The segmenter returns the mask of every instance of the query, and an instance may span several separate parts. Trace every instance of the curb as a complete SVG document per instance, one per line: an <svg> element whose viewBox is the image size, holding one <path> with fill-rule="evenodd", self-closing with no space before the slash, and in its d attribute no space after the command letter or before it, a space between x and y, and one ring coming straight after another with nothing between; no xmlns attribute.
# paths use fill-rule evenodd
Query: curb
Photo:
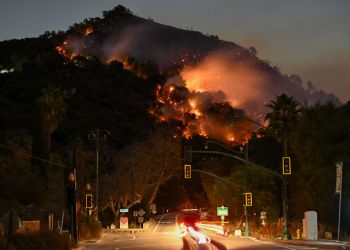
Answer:
<svg viewBox="0 0 350 250"><path fill-rule="evenodd" d="M338 249L342 250L346 249L350 249L350 245L348 243L344 242L345 243L337 242L326 242L329 244L322 244L319 242L315 241L297 240L274 240L272 241L277 242L291 245L304 246L308 246L320 248L333 249ZM264 239L260 239L258 240L262 240Z"/></svg>

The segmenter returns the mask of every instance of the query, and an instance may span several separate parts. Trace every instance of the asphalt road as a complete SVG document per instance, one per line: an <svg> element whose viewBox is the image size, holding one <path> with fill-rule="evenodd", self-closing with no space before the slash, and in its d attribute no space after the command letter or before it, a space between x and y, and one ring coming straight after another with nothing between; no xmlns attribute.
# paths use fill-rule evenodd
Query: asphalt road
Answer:
<svg viewBox="0 0 350 250"><path fill-rule="evenodd" d="M148 250L178 250L185 249L183 246L183 241L177 234L164 232L162 233L138 233L134 234L122 233L108 233L104 234L103 239L97 242L85 243L80 244L81 249L98 250L121 250L125 249ZM325 250L328 248L320 248L308 246L298 246L279 243L268 241L263 241L246 238L237 238L211 237L215 240L225 246L227 250L235 249L248 250L314 250L321 249ZM202 250L207 249L226 249L218 247L214 244L208 244L199 245L199 248L194 242L186 249L198 249Z"/></svg>
<svg viewBox="0 0 350 250"><path fill-rule="evenodd" d="M291 245L279 242L263 241L250 238L239 238L221 237L213 235L207 236L212 240L203 244L198 244L197 240L187 234L184 238L180 237L176 225L176 215L179 213L171 213L158 217L158 221L152 226L150 232L146 233L121 233L109 232L104 234L102 239L96 242L86 242L79 245L81 249L92 250L130 250L134 249L139 250L192 250L196 249L203 250L226 250L236 249L247 250L313 250L322 249L312 246L299 246ZM322 250L326 250L328 249L323 247Z"/></svg>

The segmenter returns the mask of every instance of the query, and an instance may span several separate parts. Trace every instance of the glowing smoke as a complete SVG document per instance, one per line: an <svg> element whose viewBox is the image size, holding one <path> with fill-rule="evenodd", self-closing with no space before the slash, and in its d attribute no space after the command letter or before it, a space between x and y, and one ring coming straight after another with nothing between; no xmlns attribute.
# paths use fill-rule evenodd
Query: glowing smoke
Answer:
<svg viewBox="0 0 350 250"><path fill-rule="evenodd" d="M71 36L61 45L56 48L58 52L69 58L79 55L92 55L107 63L115 59L123 61L130 56L141 62L149 60L156 62L165 73L169 70L178 70L179 74L157 89L157 110L150 111L162 121L174 120L180 122L180 128L185 136L191 136L197 134L240 143L245 141L254 128L252 123L247 120L243 110L254 119L261 122L263 117L267 113L266 105L278 95L284 93L294 96L300 103L310 103L332 101L336 104L340 103L336 97L317 90L313 87L305 90L300 79L281 75L278 71L256 57L247 50L233 43L221 41L214 37L209 37L197 32L180 30L172 27L158 24L138 17L134 17L136 21L131 21L126 25L120 23L103 30L95 30L89 27L78 35Z"/></svg>

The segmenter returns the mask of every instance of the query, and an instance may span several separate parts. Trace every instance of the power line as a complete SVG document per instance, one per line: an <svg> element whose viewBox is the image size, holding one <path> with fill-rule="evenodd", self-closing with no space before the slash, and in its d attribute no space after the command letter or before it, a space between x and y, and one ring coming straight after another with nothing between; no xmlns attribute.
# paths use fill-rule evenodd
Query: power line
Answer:
<svg viewBox="0 0 350 250"><path fill-rule="evenodd" d="M58 167L67 168L72 168L72 167L62 164L50 161L28 153L20 152L21 155L34 159L47 163L58 166ZM1 144L0 143L0 147L11 151L13 152L17 152L19 151L8 146Z"/></svg>

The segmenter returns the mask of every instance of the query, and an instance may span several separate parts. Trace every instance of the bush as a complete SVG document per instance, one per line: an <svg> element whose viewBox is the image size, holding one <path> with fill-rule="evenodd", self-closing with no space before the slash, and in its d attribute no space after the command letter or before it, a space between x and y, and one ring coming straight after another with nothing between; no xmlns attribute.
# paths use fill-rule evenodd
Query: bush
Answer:
<svg viewBox="0 0 350 250"><path fill-rule="evenodd" d="M54 232L48 232L42 231L42 232L23 234L15 234L11 236L9 249L12 250L60 250L67 249L67 241L65 236Z"/></svg>
<svg viewBox="0 0 350 250"><path fill-rule="evenodd" d="M99 222L94 219L90 219L89 224L83 223L81 224L79 232L79 239L82 240L86 240L97 239L101 238L103 229Z"/></svg>

